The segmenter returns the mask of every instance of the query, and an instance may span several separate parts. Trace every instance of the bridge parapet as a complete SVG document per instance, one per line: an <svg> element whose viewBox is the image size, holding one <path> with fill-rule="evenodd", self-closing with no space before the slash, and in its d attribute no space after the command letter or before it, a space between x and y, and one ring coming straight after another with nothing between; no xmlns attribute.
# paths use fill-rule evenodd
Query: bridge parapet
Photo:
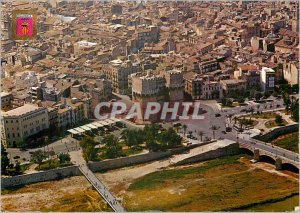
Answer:
<svg viewBox="0 0 300 213"><path fill-rule="evenodd" d="M277 169L281 169L282 164L290 164L294 166L299 169L299 161L297 156L293 152L289 152L295 155L295 160L292 160L286 157L285 154L281 155L277 154L277 152L275 153L259 148L253 146L253 145L246 143L239 143L239 147L242 148L247 149L253 153L253 158L258 161L258 159L259 161L261 156L267 156L273 159L275 163Z"/></svg>

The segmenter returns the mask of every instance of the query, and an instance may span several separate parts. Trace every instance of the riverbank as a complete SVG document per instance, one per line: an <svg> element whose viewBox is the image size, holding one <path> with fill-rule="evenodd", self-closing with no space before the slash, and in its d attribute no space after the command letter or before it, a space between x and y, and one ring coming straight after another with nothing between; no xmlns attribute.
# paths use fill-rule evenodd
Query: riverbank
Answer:
<svg viewBox="0 0 300 213"><path fill-rule="evenodd" d="M277 171L274 165L262 162L258 162L254 164L250 162L251 157L246 155L238 155L225 157L204 162L181 166L170 166L170 158L143 164L104 172L96 174L106 186L122 203L128 211L146 211L150 210L171 211L213 211L236 210L249 211L263 209L263 211L289 211L296 206L297 197L299 183L297 174L286 171ZM109 211L101 197L93 190L88 182L81 175L56 181L52 181L28 185L14 189L2 190L2 211L78 211ZM279 207L281 202L285 208Z"/></svg>

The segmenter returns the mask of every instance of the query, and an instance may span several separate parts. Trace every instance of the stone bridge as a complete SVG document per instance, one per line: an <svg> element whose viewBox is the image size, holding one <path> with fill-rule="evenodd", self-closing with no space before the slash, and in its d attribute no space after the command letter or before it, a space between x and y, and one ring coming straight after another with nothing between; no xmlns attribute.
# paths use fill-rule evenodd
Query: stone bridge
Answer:
<svg viewBox="0 0 300 213"><path fill-rule="evenodd" d="M292 168L298 170L299 170L299 156L298 154L288 150L259 141L255 140L247 142L239 142L239 147L246 150L250 151L253 155L255 160L260 161L258 160L262 160L273 161L274 162L277 170L279 170L287 168Z"/></svg>

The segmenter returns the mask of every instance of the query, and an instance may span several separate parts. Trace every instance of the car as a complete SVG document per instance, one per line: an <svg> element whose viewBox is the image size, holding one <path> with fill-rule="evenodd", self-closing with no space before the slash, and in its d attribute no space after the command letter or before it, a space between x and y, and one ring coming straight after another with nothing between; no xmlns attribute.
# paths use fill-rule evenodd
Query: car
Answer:
<svg viewBox="0 0 300 213"><path fill-rule="evenodd" d="M232 128L230 127L226 127L226 132L231 132L232 130Z"/></svg>
<svg viewBox="0 0 300 213"><path fill-rule="evenodd" d="M226 131L222 131L223 134L226 134Z"/></svg>
<svg viewBox="0 0 300 213"><path fill-rule="evenodd" d="M216 113L215 116L216 117L221 117L221 114L220 113Z"/></svg>

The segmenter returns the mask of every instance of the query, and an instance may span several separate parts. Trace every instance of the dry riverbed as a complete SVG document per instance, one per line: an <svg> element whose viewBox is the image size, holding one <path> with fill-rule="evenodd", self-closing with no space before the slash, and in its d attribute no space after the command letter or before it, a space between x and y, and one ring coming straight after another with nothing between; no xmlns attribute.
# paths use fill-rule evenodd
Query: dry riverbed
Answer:
<svg viewBox="0 0 300 213"><path fill-rule="evenodd" d="M98 173L97 177L101 179L112 192L120 199L127 210L132 211L157 210L166 211L205 211L228 210L245 207L254 203L259 203L279 199L283 199L291 194L298 193L298 175L284 171L276 171L275 166L261 162L255 164L251 164L247 156L235 156L196 164L177 167L169 167L170 161L167 159L146 164ZM2 202L2 210L11 211L108 211L109 209L98 194L91 188L89 183L82 177L73 177L57 181L32 184L15 190L3 191Z"/></svg>

